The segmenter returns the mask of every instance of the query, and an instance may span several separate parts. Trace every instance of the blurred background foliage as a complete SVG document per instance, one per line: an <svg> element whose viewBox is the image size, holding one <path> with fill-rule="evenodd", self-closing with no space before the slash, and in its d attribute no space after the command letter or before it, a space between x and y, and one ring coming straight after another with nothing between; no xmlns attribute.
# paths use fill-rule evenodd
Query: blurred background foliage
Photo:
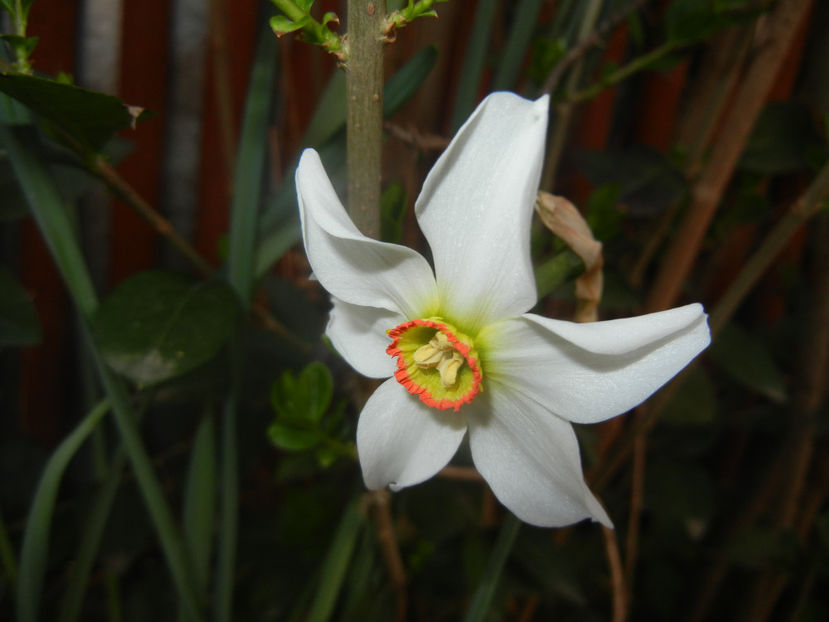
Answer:
<svg viewBox="0 0 829 622"><path fill-rule="evenodd" d="M712 314L715 342L696 364L634 414L578 430L588 479L617 525L614 533L587 523L554 531L516 525L475 474L464 449L438 478L393 495L364 492L353 442L358 412L374 385L352 372L321 337L329 304L299 248L293 172L301 148L316 146L343 197L345 193L345 83L334 57L281 31L301 30L310 9L317 38L348 30L344 3L237 0L1 0L6 34L0 69L0 367L0 618L27 620L581 620L824 620L829 618L829 459L825 397L829 343L829 243L827 215L829 103L829 3L804 0L458 0L400 5L413 18L431 8L439 13L396 29L385 53L382 237L421 247L411 208L424 175L453 132L487 91L507 88L531 98L551 91L553 107L543 187L578 204L605 250L601 320L700 300ZM542 314L569 319L575 308L574 284L585 268L578 256L536 222L532 239Z"/></svg>

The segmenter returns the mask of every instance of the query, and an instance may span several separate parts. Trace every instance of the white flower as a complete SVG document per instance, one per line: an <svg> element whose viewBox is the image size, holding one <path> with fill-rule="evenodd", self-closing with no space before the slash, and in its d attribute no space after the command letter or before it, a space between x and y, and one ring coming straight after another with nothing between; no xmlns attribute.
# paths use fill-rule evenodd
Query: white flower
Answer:
<svg viewBox="0 0 829 622"><path fill-rule="evenodd" d="M338 199L315 151L304 151L296 173L304 246L315 275L332 296L333 306L326 333L337 350L361 375L387 379L366 402L358 423L357 446L365 484L371 489L408 487L432 477L450 461L468 430L473 463L501 502L523 521L540 526L563 526L588 517L610 526L610 518L584 483L577 441L571 423L597 423L632 409L672 377L710 343L704 309L697 304L635 318L583 324L550 319L527 313L537 300L530 250L530 224L541 171L548 112L547 96L533 102L505 92L487 96L465 124L429 173L415 206L416 218L433 252L434 268L413 249L366 238L355 228Z"/></svg>

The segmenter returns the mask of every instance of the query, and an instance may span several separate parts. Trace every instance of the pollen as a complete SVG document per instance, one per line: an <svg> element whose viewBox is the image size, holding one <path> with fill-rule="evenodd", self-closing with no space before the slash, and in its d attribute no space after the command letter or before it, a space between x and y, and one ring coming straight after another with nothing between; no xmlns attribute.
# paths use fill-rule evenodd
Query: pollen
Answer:
<svg viewBox="0 0 829 622"><path fill-rule="evenodd" d="M388 331L392 341L385 351L397 360L396 379L412 394L431 407L441 410L452 409L456 411L465 403L470 403L482 389L482 371L477 352L471 339L438 317L406 322Z"/></svg>

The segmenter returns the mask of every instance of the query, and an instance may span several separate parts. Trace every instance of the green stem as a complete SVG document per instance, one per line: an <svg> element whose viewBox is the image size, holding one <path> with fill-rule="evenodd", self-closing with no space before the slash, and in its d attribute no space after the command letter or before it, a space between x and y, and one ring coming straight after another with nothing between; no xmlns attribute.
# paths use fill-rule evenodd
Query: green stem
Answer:
<svg viewBox="0 0 829 622"><path fill-rule="evenodd" d="M348 61L346 70L347 118L348 203L350 216L360 231L369 237L378 238L380 229L380 203L382 140L383 74L382 29L386 11L386 0L348 0Z"/></svg>
<svg viewBox="0 0 829 622"><path fill-rule="evenodd" d="M491 603L500 579L504 564L513 546L521 525L520 520L510 513L505 519L493 549L491 553L482 577L463 622L480 622L488 617Z"/></svg>
<svg viewBox="0 0 829 622"><path fill-rule="evenodd" d="M657 60L665 56L676 48L677 44L671 40L639 57L605 77L598 82L584 89L566 94L564 100L571 103L575 103L591 99L607 88L646 68Z"/></svg>
<svg viewBox="0 0 829 622"><path fill-rule="evenodd" d="M297 6L293 0L271 0L283 13L293 21L297 21L305 17L305 12Z"/></svg>

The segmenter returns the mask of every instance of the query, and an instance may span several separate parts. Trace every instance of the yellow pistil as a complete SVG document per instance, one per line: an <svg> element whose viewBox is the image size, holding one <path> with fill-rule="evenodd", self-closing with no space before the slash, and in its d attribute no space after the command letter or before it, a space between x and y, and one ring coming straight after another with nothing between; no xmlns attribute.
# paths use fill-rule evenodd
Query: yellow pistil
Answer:
<svg viewBox="0 0 829 622"><path fill-rule="evenodd" d="M456 349L443 332L438 331L428 343L418 348L413 355L414 362L421 369L436 367L440 374L441 382L445 388L451 388L455 386L458 372L464 363L464 357Z"/></svg>

